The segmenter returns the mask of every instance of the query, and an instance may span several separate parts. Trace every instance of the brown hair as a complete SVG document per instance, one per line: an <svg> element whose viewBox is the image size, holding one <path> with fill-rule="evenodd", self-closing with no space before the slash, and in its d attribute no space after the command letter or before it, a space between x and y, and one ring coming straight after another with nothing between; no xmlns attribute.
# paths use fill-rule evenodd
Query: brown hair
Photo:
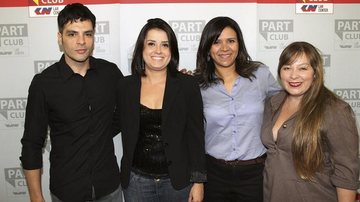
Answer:
<svg viewBox="0 0 360 202"><path fill-rule="evenodd" d="M292 144L292 153L296 171L300 178L307 180L311 180L315 173L322 170L324 163L324 152L323 152L325 140L321 131L325 108L326 103L337 98L333 93L324 86L324 77L323 60L317 48L306 42L294 42L287 46L280 55L278 69L278 75L280 79L280 68L285 65L290 65L298 58L304 55L309 59L310 64L314 71L314 79L312 85L303 96L300 105L297 118L295 123L294 136Z"/></svg>

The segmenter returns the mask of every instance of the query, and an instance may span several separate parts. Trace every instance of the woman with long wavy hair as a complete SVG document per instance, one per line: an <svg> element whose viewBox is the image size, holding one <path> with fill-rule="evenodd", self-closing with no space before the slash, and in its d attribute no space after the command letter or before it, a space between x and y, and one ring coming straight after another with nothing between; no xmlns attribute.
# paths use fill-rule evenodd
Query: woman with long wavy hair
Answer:
<svg viewBox="0 0 360 202"><path fill-rule="evenodd" d="M348 201L354 202L356 190L359 186L358 182L359 174L358 154L359 150L358 145L359 143L355 117L351 107L324 86L324 77L323 60L318 50L312 45L306 42L294 42L285 48L280 56L278 68L278 76L284 91L268 99L265 106L264 118L262 130L262 140L267 149L267 158L264 171L264 201L278 202L283 201L299 201L323 202Z"/></svg>

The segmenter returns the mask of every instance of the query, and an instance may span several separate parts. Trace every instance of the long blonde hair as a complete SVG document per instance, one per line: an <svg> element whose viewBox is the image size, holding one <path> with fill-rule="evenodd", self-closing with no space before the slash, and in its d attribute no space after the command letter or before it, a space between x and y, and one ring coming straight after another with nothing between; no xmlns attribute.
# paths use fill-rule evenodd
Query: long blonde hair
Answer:
<svg viewBox="0 0 360 202"><path fill-rule="evenodd" d="M322 170L324 163L324 136L321 131L323 123L325 107L326 103L337 98L336 96L324 86L324 77L323 60L318 50L312 45L306 42L294 42L286 47L280 55L278 69L278 75L280 79L280 70L282 66L291 64L298 58L304 55L309 59L310 64L314 71L314 79L312 84L308 91L303 95L297 117L295 123L294 136L292 144L292 153L296 171L299 177L305 180L312 180L315 173Z"/></svg>

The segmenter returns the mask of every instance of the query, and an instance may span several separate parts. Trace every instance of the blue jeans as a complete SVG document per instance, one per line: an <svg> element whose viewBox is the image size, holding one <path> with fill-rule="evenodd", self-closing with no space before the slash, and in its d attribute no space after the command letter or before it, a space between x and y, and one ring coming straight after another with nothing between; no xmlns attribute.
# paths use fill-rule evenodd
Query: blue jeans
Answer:
<svg viewBox="0 0 360 202"><path fill-rule="evenodd" d="M125 202L187 202L189 196L190 190L192 185L191 184L183 189L179 190L175 190L172 186L169 178L159 179L155 179L140 175L130 172L130 180L129 184L127 188L123 190Z"/></svg>
<svg viewBox="0 0 360 202"><path fill-rule="evenodd" d="M95 202L121 202L123 201L121 187L120 185L119 188L115 190L115 191L108 195L104 196L99 199L92 201ZM54 195L52 193L51 196L52 202L63 202Z"/></svg>

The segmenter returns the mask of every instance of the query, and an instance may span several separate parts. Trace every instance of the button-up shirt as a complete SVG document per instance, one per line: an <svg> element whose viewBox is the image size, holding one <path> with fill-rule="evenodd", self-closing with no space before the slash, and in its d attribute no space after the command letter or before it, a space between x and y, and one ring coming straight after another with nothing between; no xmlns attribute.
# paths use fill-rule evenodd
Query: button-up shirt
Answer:
<svg viewBox="0 0 360 202"><path fill-rule="evenodd" d="M218 82L207 88L201 90L204 106L204 115L206 120L205 135L205 147L206 153L218 159L231 160L246 160L256 158L267 152L260 140L260 134L263 116L265 98L280 90L280 86L266 66L261 66L254 72L255 78L251 81L247 78L239 76L236 80L230 93L225 88L222 82Z"/></svg>
<svg viewBox="0 0 360 202"><path fill-rule="evenodd" d="M118 188L120 180L119 170L114 150L112 127L112 119L115 106L116 95L115 90L118 80L123 77L121 72L115 64L103 60L90 57L90 67L84 76L74 73L71 68L67 65L63 56L59 62L52 65L39 74L35 75L30 85L27 103L24 134L21 142L23 146L20 158L24 169L30 170L42 168L42 150L49 125L50 131L51 148L50 157L50 191L61 200L68 201L83 201L92 199L93 189L97 198L109 194Z"/></svg>
<svg viewBox="0 0 360 202"><path fill-rule="evenodd" d="M294 201L329 202L337 202L337 188L341 188L351 190L357 190L359 187L359 161L358 157L359 147L359 136L356 124L356 119L350 105L340 99L334 100L329 98L325 101L323 118L321 128L322 138L323 166L321 170L315 173L311 181L307 181L300 178L296 172L292 152L292 145L295 126L298 115L297 112L284 121L283 126L279 128L276 142L274 139L272 129L279 116L283 103L286 98L287 93L284 91L268 99L265 105L265 110L264 121L262 129L262 141L267 148L267 157L263 174L264 178L264 184L263 188L264 198L264 202Z"/></svg>

